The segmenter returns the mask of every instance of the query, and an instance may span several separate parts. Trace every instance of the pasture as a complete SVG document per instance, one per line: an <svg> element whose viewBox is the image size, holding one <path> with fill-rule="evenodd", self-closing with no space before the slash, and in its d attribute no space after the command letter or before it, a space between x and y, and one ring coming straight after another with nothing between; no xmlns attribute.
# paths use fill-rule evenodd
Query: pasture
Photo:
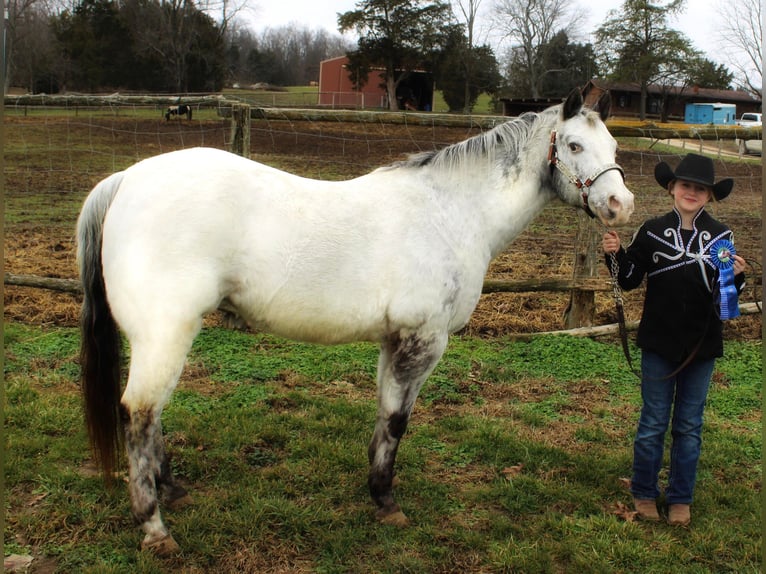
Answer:
<svg viewBox="0 0 766 574"><path fill-rule="evenodd" d="M639 402L637 380L627 369L617 341L548 336L518 342L510 335L560 328L566 294L485 294L469 326L451 341L444 359L425 386L398 456L398 498L413 525L403 530L375 522L366 485L366 452L374 418L374 376L377 348L366 344L318 347L225 328L220 316L212 316L197 342L164 419L174 470L194 498L194 505L164 515L185 552L165 561L137 550L141 532L133 527L123 481L106 490L90 462L78 391L77 300L73 296L25 288L5 287L6 455L6 502L5 553L34 555L34 572L759 572L761 545L761 324L759 316L742 317L727 324L727 357L718 364L710 397L693 525L687 530L634 522L626 508L631 498L622 480L630 474L631 446ZM222 120L197 114L192 122L140 115L36 112L6 116L6 272L74 278L73 223L85 194L101 177L149 155L197 144L225 147L229 131ZM416 151L467 138L465 128L266 122L253 124L252 158L311 178L340 179L357 175ZM570 275L576 215L556 202L490 268L492 278ZM733 227L739 252L760 261L761 162L720 159L715 169L737 181L732 198L713 207L715 215ZM637 201L637 214L620 233L626 238L647 215L666 211L670 204L650 175L659 157L675 162L680 150L646 148L646 142L624 141L618 156ZM608 292L597 296L597 321L612 322L613 312ZM628 294L628 319L638 319L640 292Z"/></svg>

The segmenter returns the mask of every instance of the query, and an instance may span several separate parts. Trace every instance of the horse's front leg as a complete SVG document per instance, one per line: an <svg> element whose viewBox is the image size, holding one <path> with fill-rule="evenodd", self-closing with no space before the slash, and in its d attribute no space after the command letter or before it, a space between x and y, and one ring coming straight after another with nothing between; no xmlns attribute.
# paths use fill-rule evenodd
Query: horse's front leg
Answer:
<svg viewBox="0 0 766 574"><path fill-rule="evenodd" d="M448 337L446 332L425 333L415 332L398 332L391 335L382 343L378 366L377 383L378 410L375 430L368 451L370 466L368 482L371 495L378 507L377 518L383 522L399 525L406 525L407 519L393 499L394 464L399 443L406 430L412 410L421 387L440 359L446 347Z"/></svg>

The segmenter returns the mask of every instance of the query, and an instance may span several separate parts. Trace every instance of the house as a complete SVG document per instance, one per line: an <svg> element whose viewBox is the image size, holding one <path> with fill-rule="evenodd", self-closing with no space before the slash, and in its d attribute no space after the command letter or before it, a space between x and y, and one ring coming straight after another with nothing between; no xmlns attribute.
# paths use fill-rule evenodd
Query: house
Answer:
<svg viewBox="0 0 766 574"><path fill-rule="evenodd" d="M750 93L740 90L724 90L701 88L696 86L674 87L651 85L648 88L648 98L646 104L646 115L650 118L661 118L664 106L668 120L685 121L687 104L706 104L735 105L737 115L746 112L761 112L763 102L754 98ZM612 101L612 116L639 117L640 111L641 89L637 83L627 83L609 82L593 79L588 82L583 90L586 104L594 104L604 92L609 91Z"/></svg>
<svg viewBox="0 0 766 574"><path fill-rule="evenodd" d="M388 109L388 100L385 85L385 73L382 68L374 69L369 72L367 82L359 89L349 77L348 59L345 55L320 62L319 91L319 106L338 108L377 108ZM410 72L397 88L400 109L408 109L430 111L433 106L434 83L432 74L421 71Z"/></svg>
<svg viewBox="0 0 766 574"><path fill-rule="evenodd" d="M686 104L729 106L733 105L737 116L749 112L761 112L763 102L754 98L747 92L739 90L718 90L695 87L670 87L650 84L648 91L648 98L646 106L646 117L654 119L661 119L666 108L666 119L684 122L686 118ZM638 118L640 113L641 89L637 83L628 83L608 82L592 78L583 89L585 103L591 106L595 104L604 92L609 92L612 100L611 112L612 116L619 117ZM506 116L517 116L526 111L538 112L552 105L561 103L563 98L516 99L500 98L502 114Z"/></svg>
<svg viewBox="0 0 766 574"><path fill-rule="evenodd" d="M565 98L525 98L521 99L502 98L498 99L502 107L501 114L504 116L518 116L526 112L539 112L549 107L563 102Z"/></svg>

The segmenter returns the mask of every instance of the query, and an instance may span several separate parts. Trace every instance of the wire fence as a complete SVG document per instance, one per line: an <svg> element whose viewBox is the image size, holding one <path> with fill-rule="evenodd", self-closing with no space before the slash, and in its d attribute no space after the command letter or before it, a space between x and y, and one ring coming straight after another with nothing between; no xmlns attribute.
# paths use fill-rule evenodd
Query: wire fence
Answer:
<svg viewBox="0 0 766 574"><path fill-rule="evenodd" d="M82 200L96 181L147 156L200 145L230 150L237 140L237 125L232 119L232 109L241 103L218 97L183 98L194 109L191 119L184 115L165 116L168 106L176 105L179 98L146 96L99 98L85 96L60 100L7 100L4 112L5 140L6 231L5 271L13 275L75 280L72 239L73 227ZM404 157L410 153L440 148L469 137L508 119L496 116L477 116L259 107L246 114L248 126L247 152L252 159L307 177L332 180L353 178ZM488 329L492 332L552 330L560 326L572 287L599 293L592 323L596 324L611 321L608 278L604 267L593 278L576 277L575 266L577 213L555 202L491 265L479 311L484 324L495 318L508 326ZM733 227L739 250L760 261L762 165L759 157L741 156L738 142L746 132L751 140L760 138L760 130L744 132L736 129L608 125L621 144L617 159L626 172L626 180L636 195L637 208L632 223L619 231L627 240L641 221L669 210L671 205L654 180L653 171L657 161L675 162L688 150L713 156L718 177L734 177L736 190L731 200L710 207L715 215ZM18 295L12 291L10 304L20 316ZM629 304L629 311L636 319L641 310ZM533 322L529 316L544 318Z"/></svg>

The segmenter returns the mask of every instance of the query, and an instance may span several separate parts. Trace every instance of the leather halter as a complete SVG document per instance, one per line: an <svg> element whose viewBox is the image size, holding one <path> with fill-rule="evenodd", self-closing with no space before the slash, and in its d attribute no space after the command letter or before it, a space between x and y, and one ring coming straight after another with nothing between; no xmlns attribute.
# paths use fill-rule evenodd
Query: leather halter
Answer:
<svg viewBox="0 0 766 574"><path fill-rule="evenodd" d="M552 172L555 167L573 184L581 191L582 207L587 214L592 218L596 217L589 205L588 200L590 186L595 182L598 177L611 170L618 170L624 181L625 177L623 169L617 163L608 164L599 168L591 175L584 180L584 181L571 170L564 162L559 159L556 144L557 134L556 130L552 130L548 155L548 163Z"/></svg>

